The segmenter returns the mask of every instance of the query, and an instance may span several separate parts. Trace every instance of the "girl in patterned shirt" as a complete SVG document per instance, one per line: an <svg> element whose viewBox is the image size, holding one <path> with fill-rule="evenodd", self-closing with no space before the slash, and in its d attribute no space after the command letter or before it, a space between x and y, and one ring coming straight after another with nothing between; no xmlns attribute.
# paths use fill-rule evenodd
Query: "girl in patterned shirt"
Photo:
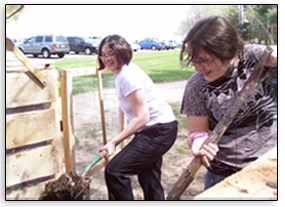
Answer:
<svg viewBox="0 0 285 207"><path fill-rule="evenodd" d="M214 128L236 97L247 81L252 71L255 64L260 58L266 46L258 45L245 45L242 39L238 37L236 30L226 19L218 16L212 16L199 21L191 28L183 42L180 59L186 66L191 65L195 67L196 72L189 79L185 88L182 104L181 113L187 116L189 131L189 135L187 139L188 144L191 149L194 156L202 156L203 165L208 169L205 182L205 190L220 181L243 168L276 145L277 141L276 108L272 95L273 92L270 79L264 75L257 87L251 94L217 144L210 143L201 147L208 137L208 132L214 129ZM276 47L272 46L273 50L265 65L271 67L277 65L277 51Z"/></svg>

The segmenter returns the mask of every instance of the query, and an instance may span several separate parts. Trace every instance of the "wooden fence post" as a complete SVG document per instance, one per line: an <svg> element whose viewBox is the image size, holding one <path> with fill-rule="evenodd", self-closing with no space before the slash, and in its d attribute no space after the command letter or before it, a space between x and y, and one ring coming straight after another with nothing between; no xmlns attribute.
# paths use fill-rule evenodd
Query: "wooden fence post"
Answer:
<svg viewBox="0 0 285 207"><path fill-rule="evenodd" d="M61 73L61 89L62 117L63 130L64 142L64 146L65 164L66 172L67 174L71 172L76 172L75 159L75 148L74 150L75 145L73 123L72 92L72 75L70 75L68 70L62 70Z"/></svg>

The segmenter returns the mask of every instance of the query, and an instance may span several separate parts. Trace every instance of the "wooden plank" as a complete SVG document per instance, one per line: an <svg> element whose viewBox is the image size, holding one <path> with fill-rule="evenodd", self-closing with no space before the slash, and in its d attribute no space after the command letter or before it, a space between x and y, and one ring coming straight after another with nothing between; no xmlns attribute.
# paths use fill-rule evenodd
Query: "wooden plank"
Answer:
<svg viewBox="0 0 285 207"><path fill-rule="evenodd" d="M55 101L57 99L58 81L57 82L58 76L58 70L46 70L42 72L46 77L49 84L43 89L39 88L37 84L31 81L29 77L27 77L31 74L27 73L25 74L21 72L17 73L6 73L6 108L16 107L35 104L51 102Z"/></svg>
<svg viewBox="0 0 285 207"><path fill-rule="evenodd" d="M6 72L20 72L18 71L26 72L28 71L26 67L17 59L6 59ZM40 63L38 59L35 59L35 62L31 62L38 68L38 70L42 72L44 70L49 68L53 68L53 60L49 59L43 59ZM32 59L31 61L33 61Z"/></svg>
<svg viewBox="0 0 285 207"><path fill-rule="evenodd" d="M62 70L61 73L61 89L62 117L63 133L64 141L64 147L65 165L65 169L67 174L71 172L76 172L75 157L75 144L73 128L73 120L72 115L73 117L72 104L72 77L67 70Z"/></svg>
<svg viewBox="0 0 285 207"><path fill-rule="evenodd" d="M106 127L105 122L104 104L103 92L102 73L102 72L97 69L96 71L98 79L98 87L99 97L99 101L101 117L102 132L103 144L104 145L108 144L107 143Z"/></svg>
<svg viewBox="0 0 285 207"><path fill-rule="evenodd" d="M59 166L58 157L61 156L57 150L56 144L49 144L45 146L38 147L34 149L23 151L17 153L11 154L6 155L6 187L10 187L19 183L38 178L52 175L57 173L61 173L61 166Z"/></svg>
<svg viewBox="0 0 285 207"><path fill-rule="evenodd" d="M47 110L35 111L16 114L6 115L6 149L9 149L31 144L53 138L59 138L58 132L59 130L59 122L56 117L55 109L49 109Z"/></svg>
<svg viewBox="0 0 285 207"><path fill-rule="evenodd" d="M9 38L6 38L6 48L7 48L15 54L15 55L30 71L42 88L44 88L47 84L47 80L45 76L29 61L20 49L16 46L14 44Z"/></svg>
<svg viewBox="0 0 285 207"><path fill-rule="evenodd" d="M96 68L94 67L87 67L83 68L80 68L68 69L70 75L73 76L83 76L92 75L96 75Z"/></svg>
<svg viewBox="0 0 285 207"><path fill-rule="evenodd" d="M194 198L196 200L277 200L277 148L274 148L267 153L263 156L242 170L226 178L226 179L205 191Z"/></svg>
<svg viewBox="0 0 285 207"><path fill-rule="evenodd" d="M6 200L38 200L41 194L44 190L46 183L49 182L53 181L55 179L52 179L45 182L41 183L40 183L34 186L29 187L25 187L21 189L6 193Z"/></svg>

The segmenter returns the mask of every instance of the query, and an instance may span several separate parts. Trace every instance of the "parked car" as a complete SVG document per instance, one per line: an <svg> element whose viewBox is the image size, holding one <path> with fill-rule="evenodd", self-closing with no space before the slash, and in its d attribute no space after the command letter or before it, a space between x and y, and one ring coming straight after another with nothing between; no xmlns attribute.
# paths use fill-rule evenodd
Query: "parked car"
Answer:
<svg viewBox="0 0 285 207"><path fill-rule="evenodd" d="M73 37L67 37L68 40L70 44L70 51L72 51L78 54L81 52L83 52L87 55L91 55L93 53L97 53L97 50L93 44L92 46L92 42L87 38L79 37L75 36Z"/></svg>
<svg viewBox="0 0 285 207"><path fill-rule="evenodd" d="M174 40L169 40L169 42L171 46L172 50L173 49L178 47L178 43Z"/></svg>
<svg viewBox="0 0 285 207"><path fill-rule="evenodd" d="M135 52L141 49L141 46L139 44L132 41L129 41L129 43L133 51Z"/></svg>
<svg viewBox="0 0 285 207"><path fill-rule="evenodd" d="M88 38L92 41L92 44L97 50L98 51L100 44L102 40L102 38L97 36L93 36Z"/></svg>
<svg viewBox="0 0 285 207"><path fill-rule="evenodd" d="M141 46L141 49L146 49L159 50L164 49L164 45L163 42L160 41L156 39L147 38L137 43L138 44Z"/></svg>
<svg viewBox="0 0 285 207"><path fill-rule="evenodd" d="M52 55L58 55L58 57L63 58L65 54L69 52L70 50L70 46L66 37L62 36L48 35L38 35L40 36L35 36L27 39L23 44L19 44L18 47L24 54L31 54L35 57L39 56L37 55L41 55L45 58L49 58Z"/></svg>
<svg viewBox="0 0 285 207"><path fill-rule="evenodd" d="M176 42L177 41L171 40L165 40L161 41L163 42L165 46L165 49L168 49L166 50L170 49L174 49L178 46Z"/></svg>

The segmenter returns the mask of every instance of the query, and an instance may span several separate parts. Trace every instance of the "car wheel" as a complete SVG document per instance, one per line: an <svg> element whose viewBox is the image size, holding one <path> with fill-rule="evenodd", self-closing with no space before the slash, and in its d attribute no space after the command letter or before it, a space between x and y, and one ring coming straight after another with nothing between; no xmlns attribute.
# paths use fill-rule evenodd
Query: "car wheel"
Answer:
<svg viewBox="0 0 285 207"><path fill-rule="evenodd" d="M91 55L91 49L88 47L86 47L84 51L86 55Z"/></svg>
<svg viewBox="0 0 285 207"><path fill-rule="evenodd" d="M45 58L49 58L50 57L50 53L48 49L43 49L42 54L43 57Z"/></svg>
<svg viewBox="0 0 285 207"><path fill-rule="evenodd" d="M87 47L87 49L86 47L84 51L86 55L90 55L91 53L91 49Z"/></svg>
<svg viewBox="0 0 285 207"><path fill-rule="evenodd" d="M158 48L154 45L152 45L151 49L154 50L156 50Z"/></svg>
<svg viewBox="0 0 285 207"><path fill-rule="evenodd" d="M60 58L62 58L66 55L63 53L59 53L58 56Z"/></svg>

